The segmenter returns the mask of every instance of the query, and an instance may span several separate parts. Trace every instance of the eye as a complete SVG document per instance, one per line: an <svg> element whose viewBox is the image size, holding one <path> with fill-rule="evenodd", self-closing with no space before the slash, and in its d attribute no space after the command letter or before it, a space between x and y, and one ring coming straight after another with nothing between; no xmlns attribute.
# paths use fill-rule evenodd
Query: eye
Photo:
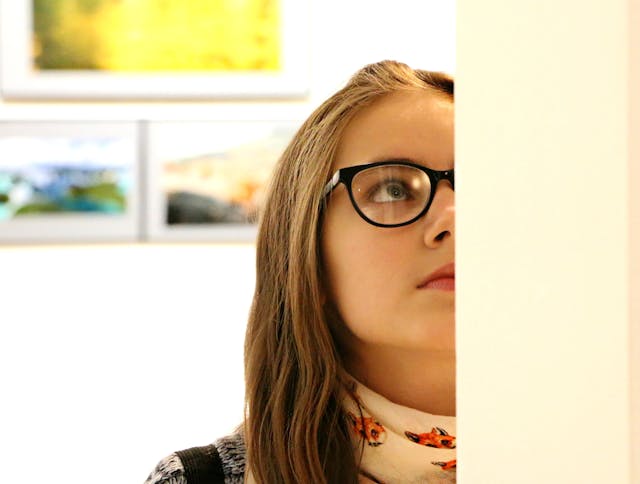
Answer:
<svg viewBox="0 0 640 484"><path fill-rule="evenodd" d="M379 203L385 203L408 200L412 197L410 191L400 180L385 180L374 187L370 192L369 198L372 202Z"/></svg>
<svg viewBox="0 0 640 484"><path fill-rule="evenodd" d="M376 438L378 435L378 431L374 429L372 429L371 432L372 437Z"/></svg>

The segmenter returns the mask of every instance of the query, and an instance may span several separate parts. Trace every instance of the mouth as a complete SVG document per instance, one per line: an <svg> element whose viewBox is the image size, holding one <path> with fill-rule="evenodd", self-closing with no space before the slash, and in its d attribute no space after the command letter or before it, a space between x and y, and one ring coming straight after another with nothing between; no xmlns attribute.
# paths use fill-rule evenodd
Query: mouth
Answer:
<svg viewBox="0 0 640 484"><path fill-rule="evenodd" d="M431 289L449 291L455 291L455 264L452 262L438 269L425 278L417 287L419 289Z"/></svg>

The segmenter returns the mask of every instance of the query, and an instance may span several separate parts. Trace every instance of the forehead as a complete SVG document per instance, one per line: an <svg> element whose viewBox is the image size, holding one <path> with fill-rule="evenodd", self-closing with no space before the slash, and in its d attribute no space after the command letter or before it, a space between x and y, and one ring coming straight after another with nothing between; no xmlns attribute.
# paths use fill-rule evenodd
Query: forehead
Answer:
<svg viewBox="0 0 640 484"><path fill-rule="evenodd" d="M440 94L424 90L389 93L358 112L346 127L341 138L333 165L334 169L389 159L408 159L435 169L448 169L453 166L454 154L454 106L453 101Z"/></svg>

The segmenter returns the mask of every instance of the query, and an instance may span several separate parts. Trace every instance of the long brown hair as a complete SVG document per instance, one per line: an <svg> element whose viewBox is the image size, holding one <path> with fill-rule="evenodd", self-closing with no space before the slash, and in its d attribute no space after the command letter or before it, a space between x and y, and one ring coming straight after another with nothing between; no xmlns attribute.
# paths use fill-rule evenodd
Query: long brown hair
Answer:
<svg viewBox="0 0 640 484"><path fill-rule="evenodd" d="M407 65L392 61L384 61L364 67L356 73L343 88L322 104L302 125L281 157L275 169L261 215L257 240L257 272L255 292L249 318L245 343L246 402L244 431L247 444L247 460L254 478L260 483L357 483L358 464L342 409L345 376L341 358L325 307L325 296L319 240L322 226L323 188L329 177L334 156L344 128L357 111L384 95L396 91L422 89L453 99L453 79L446 74L412 69Z"/></svg>

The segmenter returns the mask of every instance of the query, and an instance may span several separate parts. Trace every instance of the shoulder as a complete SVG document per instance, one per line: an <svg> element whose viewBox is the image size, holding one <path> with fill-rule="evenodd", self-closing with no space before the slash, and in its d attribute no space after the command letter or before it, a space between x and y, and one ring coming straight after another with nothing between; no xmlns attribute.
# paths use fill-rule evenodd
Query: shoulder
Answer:
<svg viewBox="0 0 640 484"><path fill-rule="evenodd" d="M176 452L161 460L148 477L144 484L196 484L208 482L231 484L242 484L244 480L246 453L244 439L241 434L237 433L217 440L211 445L200 447L194 447Z"/></svg>
<svg viewBox="0 0 640 484"><path fill-rule="evenodd" d="M176 453L173 453L160 461L149 475L143 484L187 484L186 478L184 474L184 468L180 459Z"/></svg>
<svg viewBox="0 0 640 484"><path fill-rule="evenodd" d="M246 450L244 436L240 433L236 433L217 440L214 444L220 457L221 462L225 478L225 484L232 484L236 482L236 479L240 479L238 482L242 483L244 478L246 463Z"/></svg>

